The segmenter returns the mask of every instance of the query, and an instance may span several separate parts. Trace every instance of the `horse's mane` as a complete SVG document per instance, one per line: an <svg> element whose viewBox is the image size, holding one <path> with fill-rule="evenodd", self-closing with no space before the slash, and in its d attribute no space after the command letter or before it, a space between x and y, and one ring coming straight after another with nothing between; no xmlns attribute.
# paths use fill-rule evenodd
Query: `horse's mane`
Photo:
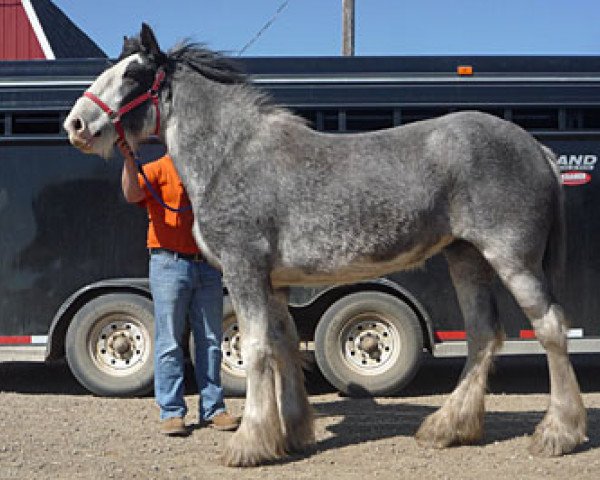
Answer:
<svg viewBox="0 0 600 480"><path fill-rule="evenodd" d="M170 63L176 66L184 66L214 81L225 84L247 84L246 77L236 65L222 54L208 49L201 43L186 41L175 46L167 53L167 57Z"/></svg>
<svg viewBox="0 0 600 480"><path fill-rule="evenodd" d="M250 86L246 76L236 64L222 53L213 51L207 48L201 43L186 41L178 44L167 52L167 62L172 69L176 71L184 68L201 75L213 81L224 84ZM253 88L241 88L248 101L259 107L262 112L269 113L277 113L286 117L290 120L297 123L306 124L305 119L293 115L285 108L273 103L271 96L264 92Z"/></svg>
<svg viewBox="0 0 600 480"><path fill-rule="evenodd" d="M236 64L222 53L210 50L201 43L186 40L176 45L166 53L160 53L160 58L154 59L165 67L168 79L178 71L186 71L195 73L203 76L210 80L223 84L249 86L248 78ZM253 88L241 88L247 98L264 112L282 114L296 122L306 124L303 118L294 116L285 108L274 104L270 95ZM119 60L136 53L148 54L146 50L142 45L139 37L125 37L122 51Z"/></svg>

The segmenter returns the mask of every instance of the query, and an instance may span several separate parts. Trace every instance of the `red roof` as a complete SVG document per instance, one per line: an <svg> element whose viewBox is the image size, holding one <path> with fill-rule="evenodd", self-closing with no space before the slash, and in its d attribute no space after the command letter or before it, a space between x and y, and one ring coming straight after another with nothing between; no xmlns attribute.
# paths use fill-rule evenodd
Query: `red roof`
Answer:
<svg viewBox="0 0 600 480"><path fill-rule="evenodd" d="M17 0L0 0L0 59L7 60L36 59L43 59L47 58L42 49L39 41L33 29L29 18L21 1Z"/></svg>
<svg viewBox="0 0 600 480"><path fill-rule="evenodd" d="M0 0L0 60L18 60L41 59L70 58L91 58L106 57L103 51L58 8L49 0Z"/></svg>

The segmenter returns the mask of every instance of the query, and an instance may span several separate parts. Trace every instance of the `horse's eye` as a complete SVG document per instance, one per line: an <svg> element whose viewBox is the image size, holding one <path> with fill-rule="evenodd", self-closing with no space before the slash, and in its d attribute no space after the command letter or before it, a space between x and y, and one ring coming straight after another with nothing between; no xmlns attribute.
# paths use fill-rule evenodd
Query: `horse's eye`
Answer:
<svg viewBox="0 0 600 480"><path fill-rule="evenodd" d="M126 80L136 80L136 74L134 71L130 70L126 70L123 75L123 78Z"/></svg>

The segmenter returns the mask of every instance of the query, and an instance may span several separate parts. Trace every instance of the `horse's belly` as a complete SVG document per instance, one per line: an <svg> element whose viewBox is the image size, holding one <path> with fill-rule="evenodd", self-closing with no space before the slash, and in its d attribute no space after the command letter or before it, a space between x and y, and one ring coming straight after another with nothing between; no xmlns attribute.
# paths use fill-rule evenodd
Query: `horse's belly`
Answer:
<svg viewBox="0 0 600 480"><path fill-rule="evenodd" d="M319 269L314 267L310 269L294 266L277 265L271 272L271 281L274 286L303 285L347 284L366 279L375 278L398 271L412 269L419 267L429 258L439 252L454 240L450 235L440 239L438 243L425 247L420 245L389 260L383 261L373 261L365 258L361 258L335 268Z"/></svg>

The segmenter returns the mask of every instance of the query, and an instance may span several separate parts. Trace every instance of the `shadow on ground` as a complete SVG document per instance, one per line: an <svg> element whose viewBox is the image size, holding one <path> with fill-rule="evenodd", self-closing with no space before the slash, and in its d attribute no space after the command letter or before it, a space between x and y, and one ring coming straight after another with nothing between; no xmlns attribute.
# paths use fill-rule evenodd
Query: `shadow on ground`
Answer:
<svg viewBox="0 0 600 480"><path fill-rule="evenodd" d="M53 394L86 395L90 393L81 386L71 373L65 361L59 361L46 364L33 362L8 362L0 363L0 391L29 394ZM489 380L489 391L493 393L522 394L537 393L547 393L549 388L547 367L545 357L541 356L524 356L520 357L501 357L496 360L494 371ZM436 359L425 355L422 366L411 383L395 396L400 397L411 397L444 394L451 392L459 378L463 364L463 359ZM600 392L600 377L597 373L600 366L600 355L573 355L572 360L583 392ZM321 375L317 366L313 364L305 373L308 393L312 395L317 395L336 392ZM188 365L186 369L187 393L194 393L195 389L192 367Z"/></svg>
<svg viewBox="0 0 600 480"><path fill-rule="evenodd" d="M315 409L319 417L341 417L342 421L330 425L326 429L334 435L318 442L316 446L316 451L322 451L399 436L412 437L425 417L436 410L432 406L401 404L403 405L381 404L374 399L364 398L350 401L346 399L316 405ZM485 416L486 435L481 444L485 445L504 441L531 434L544 415L544 411L529 411L525 412L487 412ZM588 432L589 442L581 446L576 452L600 448L600 409L588 408Z"/></svg>
<svg viewBox="0 0 600 480"><path fill-rule="evenodd" d="M330 395L314 402L316 416L329 419L326 428L331 435L319 441L311 451L286 459L279 463L294 462L318 452L395 437L412 437L424 418L436 409L431 405L400 402L389 402L371 398L360 398L352 399ZM0 391L25 394L90 395L73 377L65 361L47 364L41 363L10 362L0 364ZM494 393L519 394L546 394L548 390L547 369L544 357L514 357L498 359L489 390ZM427 358L411 385L395 397L402 398L447 394L452 390L460 374L463 362L459 359L443 360ZM486 435L482 443L485 445L531 434L545 413L541 410L521 412L487 412L485 417ZM600 377L597 373L600 360L600 355L579 355L572 358L583 392L600 392ZM600 448L600 408L588 408L588 430L589 442L580 448L578 452ZM308 392L315 396L335 392L315 367L306 372ZM193 394L194 388L192 371L189 365L187 370L188 390Z"/></svg>

